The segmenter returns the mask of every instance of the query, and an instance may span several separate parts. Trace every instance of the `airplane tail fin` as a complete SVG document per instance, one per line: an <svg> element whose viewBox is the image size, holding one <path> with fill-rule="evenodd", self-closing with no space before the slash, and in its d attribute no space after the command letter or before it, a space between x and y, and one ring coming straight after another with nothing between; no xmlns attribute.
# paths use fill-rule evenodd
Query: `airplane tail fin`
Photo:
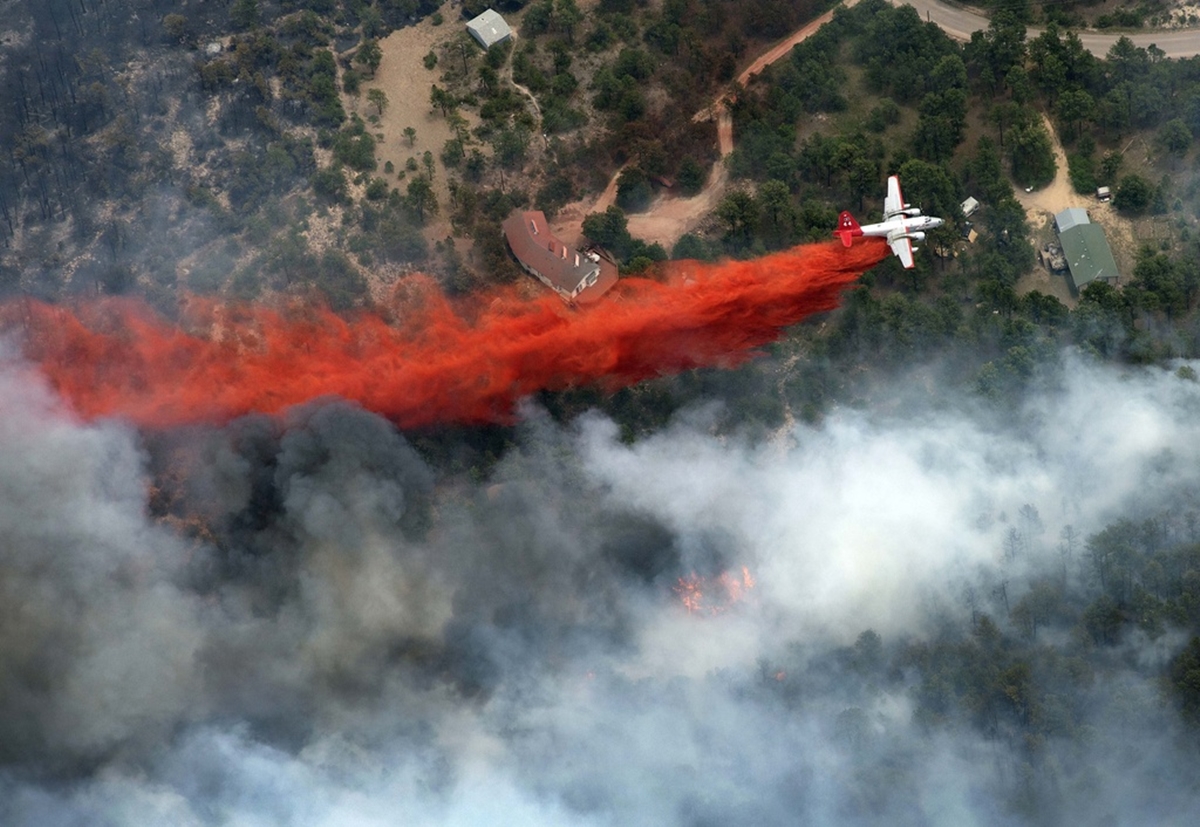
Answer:
<svg viewBox="0 0 1200 827"><path fill-rule="evenodd" d="M862 236L863 234L861 227L849 211L842 211L839 217L837 229L834 231L834 235L841 238L844 247L850 247L852 243L852 238L856 236Z"/></svg>

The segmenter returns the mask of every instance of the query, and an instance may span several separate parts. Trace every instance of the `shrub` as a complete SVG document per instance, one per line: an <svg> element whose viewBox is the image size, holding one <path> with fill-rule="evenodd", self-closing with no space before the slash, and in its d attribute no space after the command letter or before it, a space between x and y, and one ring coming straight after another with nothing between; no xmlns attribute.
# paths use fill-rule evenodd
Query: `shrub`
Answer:
<svg viewBox="0 0 1200 827"><path fill-rule="evenodd" d="M1069 175L1074 191L1079 195L1090 195L1094 193L1097 185L1095 177L1095 161L1090 155L1086 156L1076 153L1068 154Z"/></svg>
<svg viewBox="0 0 1200 827"><path fill-rule="evenodd" d="M1114 205L1121 212L1132 214L1139 214L1143 212L1149 207L1155 196L1155 188L1150 181L1137 174L1128 174L1121 179L1114 195Z"/></svg>
<svg viewBox="0 0 1200 827"><path fill-rule="evenodd" d="M646 174L639 167L631 167L623 170L618 179L616 202L625 212L636 212L646 209L649 205L653 197L653 192Z"/></svg>
<svg viewBox="0 0 1200 827"><path fill-rule="evenodd" d="M354 125L338 133L333 144L333 152L336 159L352 169L363 172L376 170L377 165L375 154L376 141L365 129L361 121L356 121Z"/></svg>
<svg viewBox="0 0 1200 827"><path fill-rule="evenodd" d="M365 193L367 199L374 201L382 200L387 197L389 188L387 182L381 178L373 178L366 188Z"/></svg>
<svg viewBox="0 0 1200 827"><path fill-rule="evenodd" d="M318 170L311 176L311 184L315 193L325 199L335 202L345 201L348 185L344 173L340 167L335 167Z"/></svg>

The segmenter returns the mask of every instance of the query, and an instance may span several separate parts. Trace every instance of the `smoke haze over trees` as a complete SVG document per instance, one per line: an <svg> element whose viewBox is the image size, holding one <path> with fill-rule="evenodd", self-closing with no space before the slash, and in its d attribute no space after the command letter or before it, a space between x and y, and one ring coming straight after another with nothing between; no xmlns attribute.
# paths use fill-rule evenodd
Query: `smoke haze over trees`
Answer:
<svg viewBox="0 0 1200 827"><path fill-rule="evenodd" d="M961 47L908 11L865 0L742 91L734 110L739 146L728 163L739 188L681 248L690 258L755 257L830 232L838 205L872 207L886 173L901 172L910 200L949 218L967 193L981 195L980 242L954 261L922 254L913 273L887 262L866 275L841 308L795 329L738 369L691 370L607 393L592 383L533 393L512 425L405 429L347 400L326 398L211 423L138 428L127 420L83 416L29 357L33 300L134 292L177 319L182 289L246 301L267 291L349 309L368 303L366 273L441 256L448 276L455 254L426 243L431 175L379 168L374 123L347 110L345 97L375 69L372 44L431 5L407 0L192 3L14 0L0 52L0 126L11 150L0 161L0 287L14 313L0 337L0 823L16 825L270 824L827 825L1191 824L1200 808L1200 467L1196 241L1187 131L1200 124L1195 68L1125 44L1101 62L1057 30L1031 40L1010 16ZM699 189L711 157L711 128L689 121L716 83L733 77L750 39L773 40L817 8L795 3L602 0L580 18L575 2L510 3L527 8L511 70L541 101L552 142L590 122L598 137L555 152L539 188L520 182L539 143L523 104L483 53L430 53L448 74L465 65L461 86L430 101L446 119L471 106L482 123L438 156L462 185L441 215L488 242L476 262L491 280L513 273L493 225L516 205L562 206L632 156L632 206L665 176ZM1124 209L1169 212L1173 231L1140 254L1125 286L1091 285L1074 306L1014 286L1032 264L1029 229L1008 175L1046 173L1038 105L1060 122L1076 174L1125 181ZM1108 151L1146 133L1181 172L1168 182ZM632 262L664 253L632 237L617 207L590 220ZM131 326L98 324L109 352L127 355ZM460 268L445 284L460 293L473 285ZM859 113L846 84L872 95Z"/></svg>
<svg viewBox="0 0 1200 827"><path fill-rule="evenodd" d="M132 823L223 824L242 821L469 824L498 819L534 824L875 823L1184 823L1197 805L1195 736L1194 638L1200 628L1196 431L1200 385L1162 369L1126 373L1072 359L1057 385L1031 395L1006 425L972 404L931 407L899 383L882 389L896 401L891 411L832 412L819 429L801 425L774 443L712 434L715 410L694 407L656 435L626 445L603 415L558 426L533 407L482 482L446 485L406 438L372 415L338 402L297 408L285 416L138 436L120 423L78 424L17 358L2 368L0 574L4 595L0 816L8 824ZM752 584L734 599L710 594L714 613L686 611L677 583L693 575L715 589L721 573L745 568Z"/></svg>

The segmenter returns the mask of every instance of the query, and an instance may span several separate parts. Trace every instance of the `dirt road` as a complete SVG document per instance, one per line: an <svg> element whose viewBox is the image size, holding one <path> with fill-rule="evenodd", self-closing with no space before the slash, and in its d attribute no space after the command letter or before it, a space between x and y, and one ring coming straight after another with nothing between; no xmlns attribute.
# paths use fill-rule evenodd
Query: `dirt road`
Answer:
<svg viewBox="0 0 1200 827"><path fill-rule="evenodd" d="M1127 273L1132 268L1136 251L1142 242L1138 225L1115 210L1110 202L1102 203L1092 197L1077 194L1071 186L1065 152L1051 121L1043 114L1043 122L1052 140L1057 169L1054 181L1045 187L1028 193L1018 189L1016 197L1025 210L1032 232L1032 240L1036 246L1054 238L1053 221L1056 214L1069 207L1081 207L1087 210L1090 220L1102 226L1121 273ZM1079 298L1071 294L1065 276L1052 274L1039 266L1019 280L1016 289L1019 295L1035 290L1055 296L1073 309Z"/></svg>
<svg viewBox="0 0 1200 827"><path fill-rule="evenodd" d="M594 200L586 199L569 203L559 210L550 226L553 235L568 245L578 246L583 237L582 230L582 223L585 217L592 213L602 213L615 202L618 180L621 170L618 170L610 180L605 190Z"/></svg>
<svg viewBox="0 0 1200 827"><path fill-rule="evenodd" d="M1088 199L1075 194L1070 184L1065 152L1054 128L1048 117L1043 114L1043 122L1051 138L1057 167L1055 179L1047 186L1029 193L1018 187L1016 194L1017 200L1025 208L1027 219L1033 232L1033 241L1046 240L1052 235L1053 216L1065 209L1076 206L1091 207ZM1018 280L1016 291L1020 296L1035 290L1057 298L1069 307L1075 307L1078 299L1072 295L1066 277L1061 274L1054 274L1039 265Z"/></svg>
<svg viewBox="0 0 1200 827"><path fill-rule="evenodd" d="M671 247L685 233L696 226L701 220L715 210L728 185L728 169L719 160L713 167L707 186L698 194L690 198L683 198L660 194L647 212L629 215L628 227L633 236L650 241L659 241L669 252Z"/></svg>
<svg viewBox="0 0 1200 827"><path fill-rule="evenodd" d="M1016 193L1017 199L1025 209L1030 224L1036 229L1052 219L1053 215L1069 207L1078 206L1090 206L1087 202L1094 200L1077 195L1070 184L1066 154L1050 119L1043 113L1043 123L1052 141L1055 161L1057 168L1055 179L1045 187L1029 192L1019 189Z"/></svg>
<svg viewBox="0 0 1200 827"><path fill-rule="evenodd" d="M752 77L760 72L767 66L773 63L789 53L794 46L806 39L826 23L832 20L833 15L836 9L831 9L780 41L758 57L744 70L737 76L737 83L741 86L745 86ZM857 4L858 0L847 0L840 6L848 9Z"/></svg>
<svg viewBox="0 0 1200 827"><path fill-rule="evenodd" d="M723 93L713 104L695 115L694 121L716 120L721 160L715 164L704 190L694 198L679 198L668 195L659 196L645 213L630 215L629 230L636 236L650 242L659 242L669 249L682 235L695 227L718 203L728 183L728 177L723 161L734 149L732 121L725 104L726 97ZM1018 197L1034 227L1043 226L1058 211L1084 202L1070 187L1065 153L1048 118L1043 118L1053 140L1058 171L1054 183L1033 193L1018 192ZM954 38L967 42L972 32L988 27L988 18L977 9L934 0L888 0L895 5L912 5L921 16L936 23ZM1170 57L1187 57L1200 54L1200 29L1177 29L1129 34L1135 44L1144 47L1155 44ZM754 59L737 77L738 84L743 86L770 64L788 54L794 46L807 38L833 17L832 9L777 43ZM579 240L582 217L590 212L601 211L613 202L616 176L604 194L591 206L584 202L573 205L572 218L555 227L571 240ZM1086 49L1098 55L1105 55L1121 34L1083 32L1079 35ZM1035 37L1041 30L1030 28L1028 36ZM848 0L843 6L851 8L858 0Z"/></svg>
<svg viewBox="0 0 1200 827"><path fill-rule="evenodd" d="M720 158L714 163L703 190L694 197L686 198L669 193L660 194L645 212L628 215L628 228L632 235L650 243L658 242L668 250L686 233L693 229L717 206L728 184L728 172L723 160L733 151L734 144L732 116L726 105L727 92L723 91L713 103L692 118L696 122L715 120ZM550 225L556 236L569 244L576 244L582 239L582 221L589 213L602 212L615 202L616 184L621 170L617 170L603 193L595 201L583 200L566 205ZM794 46L806 39L831 19L835 10L830 10L775 44L757 57L737 77L738 86L742 86L767 66L787 55ZM859 0L847 0L842 6L851 8Z"/></svg>

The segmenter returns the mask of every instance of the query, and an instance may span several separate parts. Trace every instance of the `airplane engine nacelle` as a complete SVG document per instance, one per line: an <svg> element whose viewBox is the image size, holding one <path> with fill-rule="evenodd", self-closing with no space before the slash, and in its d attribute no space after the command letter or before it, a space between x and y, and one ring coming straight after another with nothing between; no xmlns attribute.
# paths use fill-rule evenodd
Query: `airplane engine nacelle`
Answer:
<svg viewBox="0 0 1200 827"><path fill-rule="evenodd" d="M920 208L907 208L901 211L903 215L910 217L918 216L922 214Z"/></svg>
<svg viewBox="0 0 1200 827"><path fill-rule="evenodd" d="M907 237L915 241L923 241L927 235L923 232L917 231L917 232L908 233Z"/></svg>

